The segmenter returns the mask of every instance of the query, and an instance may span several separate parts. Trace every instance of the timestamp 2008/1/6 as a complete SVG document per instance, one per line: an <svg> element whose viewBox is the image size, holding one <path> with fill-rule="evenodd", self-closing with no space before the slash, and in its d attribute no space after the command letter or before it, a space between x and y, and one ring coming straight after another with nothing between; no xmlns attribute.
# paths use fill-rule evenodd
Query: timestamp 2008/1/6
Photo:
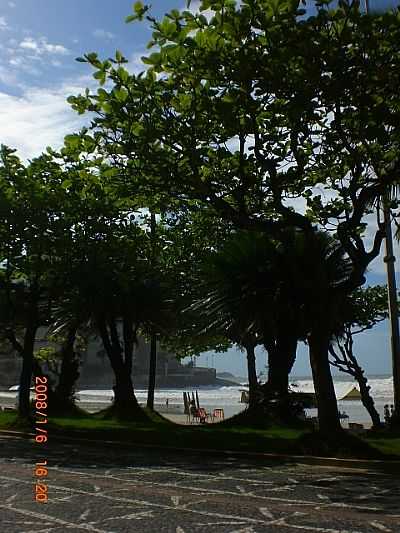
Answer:
<svg viewBox="0 0 400 533"><path fill-rule="evenodd" d="M47 376L37 376L35 379L35 434L35 440L38 445L43 446L48 440L48 432L46 426L48 422L47 412L48 402L48 395ZM48 487L46 482L48 473L47 464L47 460L43 460L35 464L34 472L35 480L35 499L37 502L44 503L48 501Z"/></svg>

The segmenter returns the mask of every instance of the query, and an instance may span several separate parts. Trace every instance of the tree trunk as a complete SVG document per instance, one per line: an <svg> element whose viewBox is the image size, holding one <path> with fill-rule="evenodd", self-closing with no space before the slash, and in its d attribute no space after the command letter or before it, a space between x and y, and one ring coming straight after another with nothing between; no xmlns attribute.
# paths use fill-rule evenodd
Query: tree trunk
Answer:
<svg viewBox="0 0 400 533"><path fill-rule="evenodd" d="M156 381L157 354L156 336L153 330L151 334L150 349L149 374L148 394L147 399L147 407L152 410L154 410L154 397Z"/></svg>
<svg viewBox="0 0 400 533"><path fill-rule="evenodd" d="M268 353L268 389L272 395L282 398L287 397L289 385L289 375L295 361L297 345L297 338L287 334L288 333L281 333L274 342L269 342L266 346Z"/></svg>
<svg viewBox="0 0 400 533"><path fill-rule="evenodd" d="M117 327L114 320L109 321L110 335L104 320L100 320L98 324L100 335L102 339L104 347L115 375L114 398L114 404L117 414L125 416L133 415L136 411L141 411L135 395L131 376L126 367L122 358L122 352L118 337Z"/></svg>
<svg viewBox="0 0 400 533"><path fill-rule="evenodd" d="M73 405L73 397L75 384L79 376L79 361L74 350L74 345L76 337L77 327L73 326L68 330L67 337L62 347L62 357L60 377L55 391L59 405L59 407L68 407Z"/></svg>
<svg viewBox="0 0 400 533"><path fill-rule="evenodd" d="M24 337L23 353L22 354L23 360L19 386L18 401L18 408L19 416L26 418L31 418L30 401L30 389L32 381L33 372L34 346L37 329L36 324L31 324L26 329Z"/></svg>
<svg viewBox="0 0 400 533"><path fill-rule="evenodd" d="M353 346L354 344L351 326L344 329L345 339L343 345L338 337L336 339L336 344L340 352L341 358L337 353L332 344L329 348L329 352L333 358L331 364L337 367L341 371L351 375L357 382L360 388L361 399L363 404L370 416L375 429L381 428L382 424L380 416L375 407L373 398L370 394L370 389L367 378L364 376L364 372L353 352Z"/></svg>
<svg viewBox="0 0 400 533"><path fill-rule="evenodd" d="M123 328L124 350L124 362L128 375L132 375L133 352L135 341L136 335L133 330L132 321L131 317L125 313L123 319Z"/></svg>
<svg viewBox="0 0 400 533"><path fill-rule="evenodd" d="M257 377L256 368L255 345L250 343L245 345L245 347L247 354L248 379L249 383L249 408L254 407L257 401L258 382Z"/></svg>
<svg viewBox="0 0 400 533"><path fill-rule="evenodd" d="M114 369L116 381L114 388L114 403L117 409L124 413L127 413L133 409L139 408L134 392L132 380L130 375L128 375L123 367L122 367L115 371Z"/></svg>
<svg viewBox="0 0 400 533"><path fill-rule="evenodd" d="M285 355L285 359L288 379L291 372L296 359L297 351L298 340L297 336L292 335L283 333L283 336L279 338L282 339L282 342L278 341L282 346L281 350Z"/></svg>
<svg viewBox="0 0 400 533"><path fill-rule="evenodd" d="M323 433L329 434L342 431L337 404L333 381L331 373L328 353L329 345L329 335L319 332L312 332L308 338L309 344L309 352L318 410L319 429Z"/></svg>
<svg viewBox="0 0 400 533"><path fill-rule="evenodd" d="M373 398L370 394L370 388L368 384L367 385L367 380L364 376L362 370L356 368L355 373L355 377L359 385L360 389L361 399L364 406L368 412L371 418L374 428L377 429L381 428L383 426L381 421L380 416L375 407Z"/></svg>

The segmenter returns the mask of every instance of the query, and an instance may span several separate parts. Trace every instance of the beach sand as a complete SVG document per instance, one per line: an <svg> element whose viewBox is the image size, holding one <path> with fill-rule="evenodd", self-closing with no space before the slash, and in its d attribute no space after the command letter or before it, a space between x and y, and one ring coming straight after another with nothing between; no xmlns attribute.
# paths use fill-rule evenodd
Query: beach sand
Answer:
<svg viewBox="0 0 400 533"><path fill-rule="evenodd" d="M240 394L238 389L225 387L221 389L199 390L200 404L209 414L215 408L224 408L225 418L229 418L246 408L246 404L239 403ZM190 423L183 411L182 390L161 390L156 392L155 410L168 419L175 423L185 425ZM91 413L100 411L108 407L111 403L112 391L80 391L77 395L82 397L77 403L81 408ZM339 401L338 405L340 412L345 412L349 415L349 419L342 420L342 426L347 429L350 423L363 424L364 428L371 428L371 420L361 401ZM16 391L2 390L0 394L0 407L16 408ZM374 402L382 418L384 404L390 403L390 399L378 398ZM138 391L137 396L141 406L146 404L146 391ZM317 416L317 409L306 409L308 418ZM165 399L169 400L168 408ZM209 418L208 423L212 422Z"/></svg>

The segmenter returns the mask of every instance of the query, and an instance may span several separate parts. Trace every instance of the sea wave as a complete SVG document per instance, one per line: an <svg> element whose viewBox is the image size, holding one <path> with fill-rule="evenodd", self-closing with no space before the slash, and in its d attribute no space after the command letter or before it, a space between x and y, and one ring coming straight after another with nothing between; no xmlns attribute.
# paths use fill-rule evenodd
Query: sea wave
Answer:
<svg viewBox="0 0 400 533"><path fill-rule="evenodd" d="M197 391L202 404L209 405L231 405L239 402L243 385L236 386L210 387L204 387L181 389L160 389L155 391L155 399L156 403L165 403L167 399L172 403L183 403L183 391L191 395ZM372 396L378 400L386 400L388 403L393 401L393 381L391 377L375 377L369 380ZM106 390L81 390L76 393L81 400L90 401L109 402L113 396L113 392L111 388ZM354 386L357 386L356 382L334 377L335 389L339 400L342 396ZM292 389L304 392L314 392L314 386L311 377L306 379L290 380ZM147 390L141 389L135 389L136 396L140 402L145 402L147 395Z"/></svg>
<svg viewBox="0 0 400 533"><path fill-rule="evenodd" d="M386 400L389 402L393 400L393 381L392 377L377 377L375 378L371 378L368 382L369 386L371 387L370 392L373 397L378 400ZM358 389L357 382L346 380L334 379L335 389L337 397L340 398L344 396L346 392L354 386ZM301 379L299 380L291 381L292 390L298 390L304 392L314 392L314 387L312 379Z"/></svg>

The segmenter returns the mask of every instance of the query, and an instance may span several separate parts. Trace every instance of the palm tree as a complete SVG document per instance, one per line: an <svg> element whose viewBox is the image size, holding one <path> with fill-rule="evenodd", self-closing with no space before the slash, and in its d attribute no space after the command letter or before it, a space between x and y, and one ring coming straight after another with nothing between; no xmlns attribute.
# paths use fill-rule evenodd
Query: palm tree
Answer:
<svg viewBox="0 0 400 533"><path fill-rule="evenodd" d="M209 324L224 329L231 338L243 347L249 335L268 348L269 360L269 389L284 397L288 390L288 376L293 364L298 340L303 339L309 343L310 359L315 386L321 431L341 430L334 388L329 363L328 352L331 336L340 323L345 292L344 288L349 272L349 265L339 244L326 233L315 231L309 234L294 230L283 231L280 242L268 239L263 235L248 232L237 234L218 252L210 256L208 269L203 281L204 295L195 305L208 320Z"/></svg>
<svg viewBox="0 0 400 533"><path fill-rule="evenodd" d="M293 306L297 307L303 317L303 323L302 328L306 334L306 340L309 346L310 361L315 389L318 412L320 430L325 433L341 431L339 415L329 361L328 352L332 336L342 325L345 305L347 283L351 270L351 266L340 244L328 234L320 231L314 231L310 233L296 232L291 239L283 239L281 245L285 251L282 255L285 264L282 269L285 274L284 283L288 284L288 292L293 300Z"/></svg>
<svg viewBox="0 0 400 533"><path fill-rule="evenodd" d="M284 309L277 285L277 264L276 243L257 233L240 232L236 234L217 252L210 255L200 283L201 287L197 301L191 306L191 310L199 310L208 328L215 328L227 335L230 341L245 349L247 353L250 405L254 406L260 398L260 394L255 361L255 346L262 345L268 349L270 390L278 395L285 396L288 392L288 374L293 363L297 340L291 345L291 349L283 350L284 342L276 337L283 332L279 324L280 312Z"/></svg>

